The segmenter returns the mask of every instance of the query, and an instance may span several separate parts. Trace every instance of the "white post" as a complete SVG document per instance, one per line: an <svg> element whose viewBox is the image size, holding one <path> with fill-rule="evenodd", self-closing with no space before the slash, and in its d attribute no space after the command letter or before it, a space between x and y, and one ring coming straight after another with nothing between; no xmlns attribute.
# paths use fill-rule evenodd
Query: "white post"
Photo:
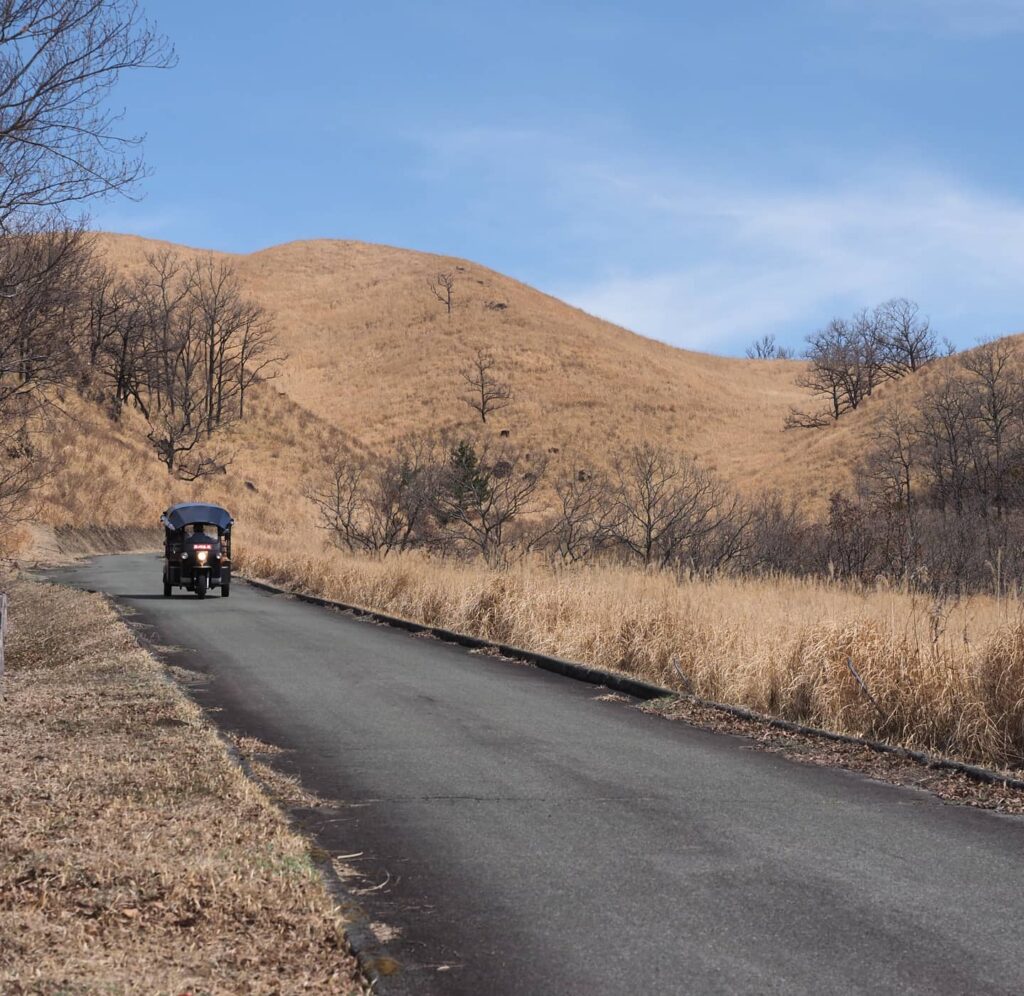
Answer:
<svg viewBox="0 0 1024 996"><path fill-rule="evenodd" d="M7 620L8 598L6 594L0 593L0 678L2 678L4 673L4 646L7 628Z"/></svg>

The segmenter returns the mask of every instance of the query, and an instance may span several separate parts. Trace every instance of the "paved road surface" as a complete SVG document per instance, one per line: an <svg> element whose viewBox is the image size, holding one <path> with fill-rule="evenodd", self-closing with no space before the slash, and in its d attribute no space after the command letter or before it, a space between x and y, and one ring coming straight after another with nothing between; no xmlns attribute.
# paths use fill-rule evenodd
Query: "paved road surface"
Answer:
<svg viewBox="0 0 1024 996"><path fill-rule="evenodd" d="M597 701L595 688L514 663L500 661L237 584L230 599L160 598L160 563L151 556L106 557L62 573L65 581L117 595L164 643L184 649L175 661L211 676L197 694L224 726L284 747L281 766L341 808L304 814L323 847L344 854L363 852L354 862L379 889L360 900L372 918L402 931L385 949L401 964L384 991L451 994L860 993L1024 993L1024 822L941 804L930 796L750 750L744 741L648 716L622 703Z"/></svg>

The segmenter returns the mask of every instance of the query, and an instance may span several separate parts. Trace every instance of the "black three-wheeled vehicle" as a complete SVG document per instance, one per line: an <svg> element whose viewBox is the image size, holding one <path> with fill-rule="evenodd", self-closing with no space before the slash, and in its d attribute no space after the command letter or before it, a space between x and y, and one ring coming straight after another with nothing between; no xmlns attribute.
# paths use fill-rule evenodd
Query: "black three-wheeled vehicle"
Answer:
<svg viewBox="0 0 1024 996"><path fill-rule="evenodd" d="M173 506L162 515L161 522L165 529L165 559L163 577L163 596L170 597L175 586L195 593L198 598L204 598L210 588L218 587L223 597L229 597L231 574L231 527L234 520L224 508L213 504L186 503Z"/></svg>

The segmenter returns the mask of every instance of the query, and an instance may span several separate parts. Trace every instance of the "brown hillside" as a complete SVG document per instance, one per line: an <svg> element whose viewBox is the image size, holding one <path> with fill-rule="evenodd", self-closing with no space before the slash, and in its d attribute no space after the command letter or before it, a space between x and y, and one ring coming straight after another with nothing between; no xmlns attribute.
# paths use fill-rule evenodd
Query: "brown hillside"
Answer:
<svg viewBox="0 0 1024 996"><path fill-rule="evenodd" d="M694 454L749 491L772 486L803 498L820 498L839 483L850 429L811 433L783 433L782 423L789 406L804 400L793 382L799 366L791 361L755 361L725 358L679 349L633 334L484 267L458 259L344 240L294 243L231 258L250 289L275 315L279 338L289 357L275 386L308 411L373 448L413 430L472 423L475 414L461 402L461 370L475 344L486 344L497 356L514 389L514 405L494 417L492 430L509 429L512 440L530 449L575 453L598 462L642 437L664 441ZM103 235L100 243L112 263L132 270L162 244L131 236ZM455 272L455 310L450 319L428 288L428 281L441 270Z"/></svg>

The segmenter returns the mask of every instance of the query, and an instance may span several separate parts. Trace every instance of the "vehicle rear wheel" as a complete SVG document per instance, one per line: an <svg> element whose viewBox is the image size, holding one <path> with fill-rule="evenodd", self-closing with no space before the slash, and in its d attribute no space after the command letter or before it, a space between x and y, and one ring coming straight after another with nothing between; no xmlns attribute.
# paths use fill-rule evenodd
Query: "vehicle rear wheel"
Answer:
<svg viewBox="0 0 1024 996"><path fill-rule="evenodd" d="M172 594L172 585L166 582L163 585L163 597L170 597Z"/></svg>
<svg viewBox="0 0 1024 996"><path fill-rule="evenodd" d="M230 583L225 583L221 585L221 597L225 598L229 597L230 589Z"/></svg>

